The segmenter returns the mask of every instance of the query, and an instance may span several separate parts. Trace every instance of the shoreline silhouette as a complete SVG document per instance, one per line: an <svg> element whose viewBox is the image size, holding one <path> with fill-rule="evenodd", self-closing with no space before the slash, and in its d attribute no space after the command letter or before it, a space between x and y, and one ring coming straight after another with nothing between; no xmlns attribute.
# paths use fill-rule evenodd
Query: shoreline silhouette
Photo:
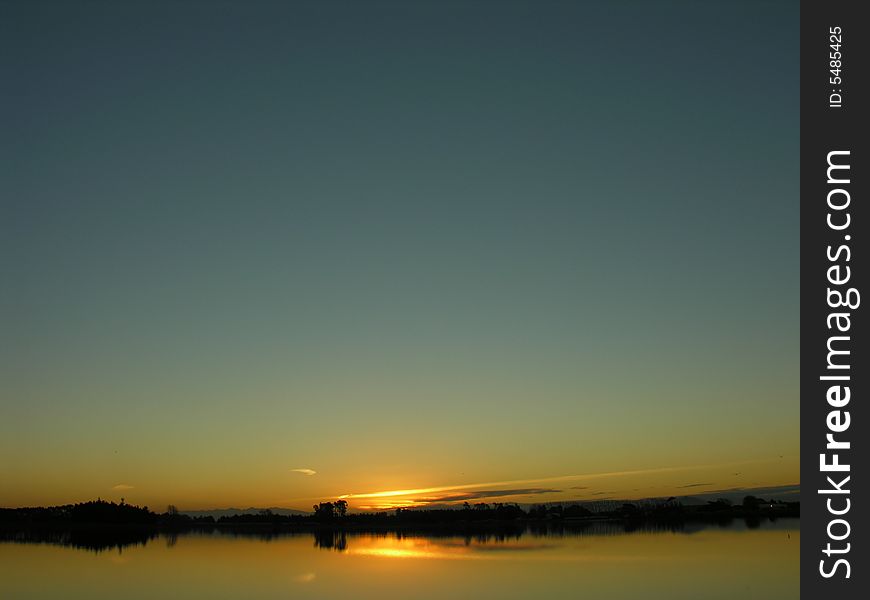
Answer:
<svg viewBox="0 0 870 600"><path fill-rule="evenodd" d="M123 541L124 536L193 531L308 533L320 531L379 532L467 532L522 531L538 528L589 528L605 522L627 530L680 528L694 523L726 524L742 519L750 528L765 520L800 517L800 503L767 500L747 495L740 504L734 504L723 498L698 505L684 505L674 499L638 502L626 502L607 510L593 511L579 503L533 506L525 510L517 504L493 503L466 504L455 508L399 508L392 511L350 513L345 501L318 503L311 514L278 514L270 510L218 517L185 515L172 505L160 514L145 507L102 500L48 507L0 508L0 540L27 533L52 534L70 532L80 536L114 536Z"/></svg>
<svg viewBox="0 0 870 600"><path fill-rule="evenodd" d="M169 510L160 514L135 506L99 501L55 507L0 509L0 543L45 544L99 552L142 546L162 538L172 547L180 536L194 535L250 538L266 541L292 536L311 536L315 548L344 552L355 536L378 536L444 538L464 538L465 543L505 542L527 536L602 536L662 532L690 534L712 527L728 528L742 525L751 530L783 520L787 522L799 517L799 503L772 503L748 496L740 506L718 501L695 507L662 504L658 510L643 510L626 504L619 510L597 515L578 505L548 507L538 506L526 511L515 505L479 505L437 510L401 509L388 513L356 513L328 516L328 507L307 515L278 515L268 511L224 517L193 517Z"/></svg>

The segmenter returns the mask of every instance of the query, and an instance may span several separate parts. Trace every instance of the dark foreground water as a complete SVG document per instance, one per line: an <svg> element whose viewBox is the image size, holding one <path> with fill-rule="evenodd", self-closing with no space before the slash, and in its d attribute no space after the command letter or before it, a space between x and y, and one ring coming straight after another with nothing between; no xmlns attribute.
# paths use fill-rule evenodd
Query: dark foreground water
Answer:
<svg viewBox="0 0 870 600"><path fill-rule="evenodd" d="M321 598L386 599L527 598L654 599L791 600L799 597L799 521L786 519L747 526L742 521L724 525L692 525L677 531L626 531L619 525L600 525L584 529L464 535L445 533L427 535L393 532L369 534L323 532L316 534L229 534L219 532L150 536L113 542L85 535L18 536L15 541L0 541L0 599L256 599Z"/></svg>

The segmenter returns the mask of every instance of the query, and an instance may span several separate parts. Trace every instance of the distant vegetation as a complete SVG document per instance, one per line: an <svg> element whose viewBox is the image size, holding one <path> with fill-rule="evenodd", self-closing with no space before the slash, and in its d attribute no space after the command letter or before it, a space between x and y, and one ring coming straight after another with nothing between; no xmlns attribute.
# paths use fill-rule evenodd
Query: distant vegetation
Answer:
<svg viewBox="0 0 870 600"><path fill-rule="evenodd" d="M736 518L755 519L800 516L799 503L767 500L747 495L740 505L722 499L695 506L685 506L675 499L654 500L610 506L603 510L594 511L580 503L537 505L525 510L516 504L502 503L466 503L460 507L432 509L399 509L387 512L348 513L347 501L325 502L314 505L312 514L292 515L276 514L269 510L214 518L210 516L191 517L180 512L173 504L160 514L145 507L99 500L62 506L0 509L0 527L7 530L34 527L129 527L167 529L182 529L206 526L234 526L249 525L308 528L400 527L424 525L456 526L541 521L569 521L616 520L630 522L666 522L728 520Z"/></svg>
<svg viewBox="0 0 870 600"><path fill-rule="evenodd" d="M141 507L125 503L123 499L119 504L99 499L94 501L52 507L0 508L0 527L6 526L93 525L145 527L185 525L200 523L214 523L212 518L194 518L181 514L174 505L169 505L164 513L152 512L147 506Z"/></svg>
<svg viewBox="0 0 870 600"><path fill-rule="evenodd" d="M673 499L612 505L601 511L602 504L586 506L576 503L533 506L526 510L516 504L496 503L465 504L461 507L433 509L402 509L386 512L349 514L344 501L318 503L311 514L277 514L269 510L220 517L184 515L171 505L160 514L143 507L100 500L54 507L0 509L0 542L54 544L98 552L145 544L161 535L172 546L182 533L219 534L273 539L288 535L311 534L317 548L340 551L347 548L349 536L368 533L438 537L460 536L478 541L516 539L523 535L612 535L637 531L690 532L713 524L726 525L741 518L749 528L760 527L763 520L773 521L780 517L799 517L799 502L783 503L747 496L741 504L734 505L725 499L694 506L684 506Z"/></svg>

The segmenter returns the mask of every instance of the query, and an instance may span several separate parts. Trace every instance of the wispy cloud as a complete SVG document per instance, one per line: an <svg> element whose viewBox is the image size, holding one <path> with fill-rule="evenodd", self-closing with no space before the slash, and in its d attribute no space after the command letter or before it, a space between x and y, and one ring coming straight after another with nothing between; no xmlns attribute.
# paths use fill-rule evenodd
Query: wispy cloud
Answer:
<svg viewBox="0 0 870 600"><path fill-rule="evenodd" d="M314 470L309 468L297 468L295 469L291 469L291 472L293 472L301 474L308 476L312 476L318 473Z"/></svg>
<svg viewBox="0 0 870 600"><path fill-rule="evenodd" d="M557 489L543 488L519 488L515 489L506 489L490 490L472 491L459 494L451 494L440 496L427 497L416 499L415 502L420 503L428 503L441 502L445 503L456 502L489 498L497 498L511 496L533 495L551 493L557 493L561 491Z"/></svg>
<svg viewBox="0 0 870 600"><path fill-rule="evenodd" d="M706 469L724 466L769 461L765 459L715 465L700 465L669 467L635 470L570 475L518 480L474 483L458 485L452 485L423 488L393 490L365 493L351 493L338 496L345 499L381 498L415 496L462 490L472 490L481 488L542 483L553 483L565 481L581 481L605 478L689 471Z"/></svg>
<svg viewBox="0 0 870 600"><path fill-rule="evenodd" d="M692 483L690 484L683 485L677 487L681 488L686 488L701 487L714 485L711 483Z"/></svg>
<svg viewBox="0 0 870 600"><path fill-rule="evenodd" d="M134 486L127 484L121 483L112 487L113 490L119 491L123 491L130 490L134 489Z"/></svg>

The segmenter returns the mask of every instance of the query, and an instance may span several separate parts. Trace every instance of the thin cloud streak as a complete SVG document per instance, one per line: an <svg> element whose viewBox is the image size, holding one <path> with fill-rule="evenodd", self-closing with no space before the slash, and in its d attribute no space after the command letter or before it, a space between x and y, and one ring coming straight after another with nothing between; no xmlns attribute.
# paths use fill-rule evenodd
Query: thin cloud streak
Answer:
<svg viewBox="0 0 870 600"><path fill-rule="evenodd" d="M454 502L483 499L488 498L498 498L512 496L536 495L541 494L561 492L563 490L548 488L522 488L518 489L507 489L493 490L471 491L458 494L450 494L442 496L418 498L414 501L418 503Z"/></svg>
<svg viewBox="0 0 870 600"><path fill-rule="evenodd" d="M316 474L317 473L315 470L307 468L297 468L295 469L291 469L291 472L293 472L301 474L308 476L312 476Z"/></svg>
<svg viewBox="0 0 870 600"><path fill-rule="evenodd" d="M351 493L338 496L342 499L384 498L437 493L464 490L469 490L486 487L507 486L541 483L552 483L565 481L584 480L603 478L686 471L699 469L718 468L740 464L767 462L772 459L760 459L751 461L712 465L699 465L632 470L598 473L569 475L541 478L453 485L411 489L394 490L366 493Z"/></svg>

